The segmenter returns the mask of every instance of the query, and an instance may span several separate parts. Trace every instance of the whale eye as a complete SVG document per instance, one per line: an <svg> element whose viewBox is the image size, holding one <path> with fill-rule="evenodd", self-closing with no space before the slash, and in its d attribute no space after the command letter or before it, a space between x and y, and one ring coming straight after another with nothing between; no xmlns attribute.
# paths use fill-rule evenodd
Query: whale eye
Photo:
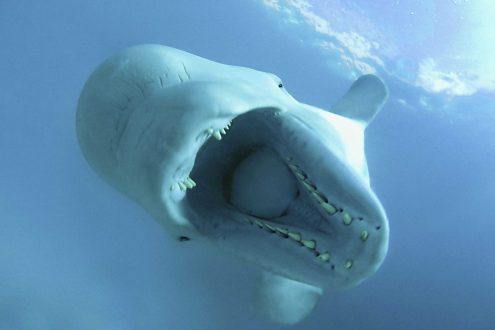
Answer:
<svg viewBox="0 0 495 330"><path fill-rule="evenodd" d="M283 88L283 84L280 82L278 85L279 88Z"/></svg>

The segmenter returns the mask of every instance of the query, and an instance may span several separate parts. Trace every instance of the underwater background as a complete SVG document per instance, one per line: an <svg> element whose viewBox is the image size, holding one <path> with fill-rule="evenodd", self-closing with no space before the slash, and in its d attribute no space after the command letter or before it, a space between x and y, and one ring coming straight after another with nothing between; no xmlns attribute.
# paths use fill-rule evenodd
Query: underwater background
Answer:
<svg viewBox="0 0 495 330"><path fill-rule="evenodd" d="M325 292L314 312L293 329L495 329L495 42L495 3L487 0L420 1L232 0L50 1L0 0L0 329L285 329L257 318L250 303L256 271L205 246L179 245L139 206L118 193L97 176L82 157L75 134L75 110L80 91L89 74L103 59L125 47L142 43L161 43L222 63L240 65L280 75L288 91L299 101L328 109L362 73L375 73L384 79L391 93L388 102L367 131L366 150L372 185L387 211L391 228L389 254L377 274L352 289Z"/></svg>

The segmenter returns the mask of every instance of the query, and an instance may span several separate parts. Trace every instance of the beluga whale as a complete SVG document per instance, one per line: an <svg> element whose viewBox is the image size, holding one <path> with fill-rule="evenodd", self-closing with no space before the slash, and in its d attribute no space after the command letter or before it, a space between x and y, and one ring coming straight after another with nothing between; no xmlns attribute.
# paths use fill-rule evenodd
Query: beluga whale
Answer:
<svg viewBox="0 0 495 330"><path fill-rule="evenodd" d="M272 321L287 324L299 322L312 311L323 291L355 286L377 271L386 256L389 237L389 227L386 214L379 200L371 188L364 150L364 131L382 107L389 93L381 79L374 75L362 75L339 100L327 110L299 102L289 94L280 78L273 74L244 67L221 64L174 48L153 44L128 47L103 61L88 78L80 95L76 117L76 129L80 147L88 163L110 185L141 205L179 242L209 244L222 251L242 259L260 270L259 282L253 295L257 309Z"/></svg>

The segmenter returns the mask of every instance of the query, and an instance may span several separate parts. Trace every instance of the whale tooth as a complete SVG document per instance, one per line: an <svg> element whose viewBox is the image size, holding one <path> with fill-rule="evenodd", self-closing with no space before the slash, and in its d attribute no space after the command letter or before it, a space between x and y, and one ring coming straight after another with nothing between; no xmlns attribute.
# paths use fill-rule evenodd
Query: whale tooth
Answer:
<svg viewBox="0 0 495 330"><path fill-rule="evenodd" d="M271 232L276 232L276 227L273 226L267 223L264 224L267 229Z"/></svg>
<svg viewBox="0 0 495 330"><path fill-rule="evenodd" d="M289 233L289 230L288 230L284 228L276 227L277 233L278 233L284 237L287 237Z"/></svg>
<svg viewBox="0 0 495 330"><path fill-rule="evenodd" d="M320 254L316 257L320 260L326 262L328 262L330 258L330 254L327 252L325 252Z"/></svg>
<svg viewBox="0 0 495 330"><path fill-rule="evenodd" d="M221 134L226 135L227 133L225 129L223 128L221 129L220 130Z"/></svg>
<svg viewBox="0 0 495 330"><path fill-rule="evenodd" d="M325 211L331 215L335 214L337 210L336 209L335 207L328 203L324 202L320 204L325 210Z"/></svg>
<svg viewBox="0 0 495 330"><path fill-rule="evenodd" d="M306 188L307 189L311 192L315 192L316 190L315 186L310 183L309 181L305 180L301 182L303 183L303 184Z"/></svg>
<svg viewBox="0 0 495 330"><path fill-rule="evenodd" d="M208 128L207 131L207 133L211 135L212 133L213 135L214 130L212 128Z"/></svg>
<svg viewBox="0 0 495 330"><path fill-rule="evenodd" d="M296 176L298 178L302 181L306 179L306 176L300 172L294 172L294 173Z"/></svg>
<svg viewBox="0 0 495 330"><path fill-rule="evenodd" d="M186 177L185 181L184 179L184 183L186 183L186 181L191 185L194 187L196 187L196 182L194 182L194 180L189 177Z"/></svg>
<svg viewBox="0 0 495 330"><path fill-rule="evenodd" d="M188 188L191 189L195 186L191 183L193 182L190 182L186 177L186 179L181 182Z"/></svg>
<svg viewBox="0 0 495 330"><path fill-rule="evenodd" d="M317 199L318 202L320 203L324 203L325 201L324 197L319 193L320 192L315 191L313 193L312 191L312 196Z"/></svg>
<svg viewBox="0 0 495 330"><path fill-rule="evenodd" d="M182 191L184 191L188 188L187 187L184 183L179 181L177 184Z"/></svg>
<svg viewBox="0 0 495 330"><path fill-rule="evenodd" d="M175 184L171 184L170 189L170 191L174 191L176 188L176 184L174 183Z"/></svg>
<svg viewBox="0 0 495 330"><path fill-rule="evenodd" d="M256 225L258 225L259 228L264 228L264 224L260 221L258 220L256 220L254 221Z"/></svg>
<svg viewBox="0 0 495 330"><path fill-rule="evenodd" d="M352 220L351 216L346 212L343 215L343 222L346 226L347 225L351 224Z"/></svg>
<svg viewBox="0 0 495 330"><path fill-rule="evenodd" d="M213 133L213 135L217 140L221 140L222 138L219 130L215 130Z"/></svg>
<svg viewBox="0 0 495 330"><path fill-rule="evenodd" d="M362 241L366 241L369 235L369 233L365 230L363 230L360 235L360 237Z"/></svg>
<svg viewBox="0 0 495 330"><path fill-rule="evenodd" d="M291 170L295 173L299 173L300 171L299 169L296 165L290 164L288 165Z"/></svg>
<svg viewBox="0 0 495 330"><path fill-rule="evenodd" d="M191 178L189 177L187 177L186 180L187 181L193 186L191 187L195 187L197 185L195 181Z"/></svg>
<svg viewBox="0 0 495 330"><path fill-rule="evenodd" d="M298 242L302 241L301 240L301 234L299 233L289 232L288 235L290 238Z"/></svg>
<svg viewBox="0 0 495 330"><path fill-rule="evenodd" d="M304 238L301 242L304 246L310 249L315 249L316 245L316 242L313 240L304 240Z"/></svg>

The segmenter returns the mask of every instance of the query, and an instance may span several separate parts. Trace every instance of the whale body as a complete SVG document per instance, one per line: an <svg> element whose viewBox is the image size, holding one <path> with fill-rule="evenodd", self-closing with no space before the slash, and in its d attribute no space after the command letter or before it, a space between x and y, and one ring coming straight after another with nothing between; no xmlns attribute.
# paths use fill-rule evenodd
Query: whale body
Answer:
<svg viewBox="0 0 495 330"><path fill-rule="evenodd" d="M327 111L296 101L286 90L280 78L272 74L241 67L221 64L166 46L148 44L127 48L108 58L94 70L82 90L77 109L76 126L79 143L87 162L104 180L142 206L177 240L212 244L220 250L242 258L261 270L261 275L255 298L258 309L271 320L282 323L300 322L313 309L324 289L353 287L375 272L383 262L388 249L389 227L385 211L371 188L364 150L364 131L384 104L388 94L385 84L373 74L360 77L343 97Z"/></svg>

